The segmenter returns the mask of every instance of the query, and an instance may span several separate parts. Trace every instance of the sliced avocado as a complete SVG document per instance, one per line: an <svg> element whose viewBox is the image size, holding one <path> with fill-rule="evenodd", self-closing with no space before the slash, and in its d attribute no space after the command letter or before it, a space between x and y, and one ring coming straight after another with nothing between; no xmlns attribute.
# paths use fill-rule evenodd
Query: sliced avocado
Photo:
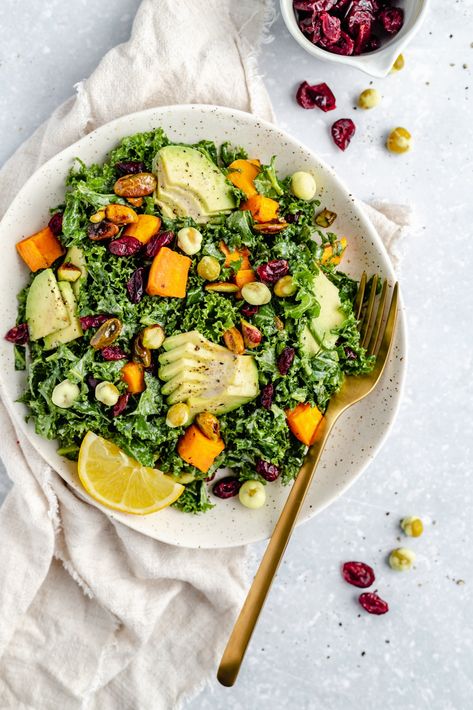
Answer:
<svg viewBox="0 0 473 710"><path fill-rule="evenodd" d="M57 270L57 278L59 282L66 281L72 283L76 281L81 277L82 273L80 269L74 265L69 262L64 262Z"/></svg>
<svg viewBox="0 0 473 710"><path fill-rule="evenodd" d="M310 357L317 355L321 348L320 344L317 341L312 334L308 326L304 326L300 336L300 347L303 353L304 353Z"/></svg>
<svg viewBox="0 0 473 710"><path fill-rule="evenodd" d="M181 376L183 371L185 371L195 367L195 360L187 357L181 357L181 358L164 365L159 369L158 376L165 381L169 381L177 376Z"/></svg>
<svg viewBox="0 0 473 710"><path fill-rule="evenodd" d="M157 160L155 170L158 182L156 192L155 201L161 209L172 213L172 218L181 217L192 217L196 222L203 223L208 222L209 216L205 208L198 196L189 190L176 186L168 185L165 180L163 170L161 166L161 161Z"/></svg>
<svg viewBox="0 0 473 710"><path fill-rule="evenodd" d="M346 316L341 309L342 305L340 300L338 288L333 284L320 269L314 280L314 291L317 299L320 305L320 312L317 318L313 319L310 326L310 331L323 349L330 349L334 347L339 335L331 331L340 327L346 319Z"/></svg>
<svg viewBox="0 0 473 710"><path fill-rule="evenodd" d="M74 296L78 297L80 289L87 279L87 265L83 250L76 246L70 246L65 256L64 263L69 263L77 267L81 270L81 276L74 282L73 286Z"/></svg>
<svg viewBox="0 0 473 710"><path fill-rule="evenodd" d="M155 164L155 169L158 182L155 197L156 204L160 207L165 217L169 216L173 219L177 217L191 217L198 223L207 223L212 216L220 214L222 210L215 212L208 212L208 211L198 195L188 189L173 185L169 185L165 179L161 161L157 160ZM223 210L227 214L230 210Z"/></svg>
<svg viewBox="0 0 473 710"><path fill-rule="evenodd" d="M156 155L153 169L156 173L162 169L162 181L167 188L174 187L181 188L194 194L202 204L207 214L230 210L236 207L235 199L232 191L232 187L218 167L197 149L178 145L169 145L160 149Z"/></svg>
<svg viewBox="0 0 473 710"><path fill-rule="evenodd" d="M68 343L80 337L82 337L83 333L79 319L76 315L77 304L73 289L73 285L66 281L60 281L58 285L60 292L67 309L70 321L70 324L59 330L44 337L44 344L46 349L51 349L55 348L61 343Z"/></svg>
<svg viewBox="0 0 473 710"><path fill-rule="evenodd" d="M70 323L68 311L61 295L54 272L49 268L41 272L34 278L28 291L25 314L28 325L30 339L34 341L60 330Z"/></svg>
<svg viewBox="0 0 473 710"><path fill-rule="evenodd" d="M168 351L158 356L161 367L158 374L165 382L162 388L162 393L168 396L167 400L170 405L180 402L186 402L190 408L192 417L203 410L219 414L232 410L255 398L259 393L257 368L254 358L250 356L233 354L226 348L207 340L197 330L167 338L162 345Z"/></svg>

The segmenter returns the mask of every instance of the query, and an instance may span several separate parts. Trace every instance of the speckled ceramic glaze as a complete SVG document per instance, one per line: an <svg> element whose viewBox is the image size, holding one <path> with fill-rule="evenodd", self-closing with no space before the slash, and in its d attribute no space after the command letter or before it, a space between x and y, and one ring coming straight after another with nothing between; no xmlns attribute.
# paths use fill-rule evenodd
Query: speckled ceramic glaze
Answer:
<svg viewBox="0 0 473 710"><path fill-rule="evenodd" d="M392 283L394 276L389 259L381 242L356 199L325 164L313 153L281 130L246 113L213 106L181 106L152 109L119 118L85 137L53 158L34 174L17 196L0 225L0 241L11 248L3 249L2 273L3 307L0 316L0 330L5 333L16 320L16 294L27 281L28 271L17 255L14 245L21 238L41 228L47 222L49 208L63 201L65 178L76 155L87 163L103 161L108 153L123 136L161 126L175 141L192 143L207 137L219 143L227 140L245 147L250 155L268 162L272 155L277 155L277 171L283 175L299 170L309 170L316 176L321 204L338 213L337 233L347 237L349 245L342 266L351 276L358 277L363 270L385 276ZM400 400L406 361L405 321L401 310L392 355L380 384L372 394L341 417L327 445L299 521L309 520L345 491L365 469L378 451L394 420ZM267 505L259 510L250 510L240 505L238 499L214 500L216 506L204 515L194 516L170 509L144 517L119 514L102 507L106 513L148 536L174 545L205 548L234 546L263 539L270 535L289 490L277 482L267 485ZM40 455L82 496L86 496L77 478L76 465L57 455L55 442L47 441L35 434L33 425L24 422L26 408L16 401L24 387L25 375L14 371L13 347L2 339L0 343L0 385L2 396L10 411Z"/></svg>

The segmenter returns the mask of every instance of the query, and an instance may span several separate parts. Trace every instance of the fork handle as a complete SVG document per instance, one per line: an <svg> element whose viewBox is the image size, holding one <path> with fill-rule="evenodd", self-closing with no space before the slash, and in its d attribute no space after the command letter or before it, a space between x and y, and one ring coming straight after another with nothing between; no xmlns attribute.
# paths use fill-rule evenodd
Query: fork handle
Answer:
<svg viewBox="0 0 473 710"><path fill-rule="evenodd" d="M330 406L317 430L316 439L310 448L281 513L245 601L229 638L218 669L217 678L222 685L229 687L235 683L247 648L273 580L287 546L325 444L336 418L330 416Z"/></svg>

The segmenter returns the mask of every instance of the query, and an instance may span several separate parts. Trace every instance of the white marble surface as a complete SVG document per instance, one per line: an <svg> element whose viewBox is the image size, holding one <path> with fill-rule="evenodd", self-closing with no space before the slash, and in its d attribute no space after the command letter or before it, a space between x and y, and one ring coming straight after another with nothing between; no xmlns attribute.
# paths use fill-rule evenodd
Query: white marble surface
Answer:
<svg viewBox="0 0 473 710"><path fill-rule="evenodd" d="M279 18L273 28L274 41L264 46L261 64L280 124L326 158L360 197L413 204L417 215L417 228L411 230L400 277L410 326L410 359L405 399L391 437L374 463L349 493L313 521L296 531L237 684L231 691L214 683L187 706L193 710L230 710L282 708L341 710L347 706L398 710L463 710L471 706L473 694L471 470L473 431L471 368L472 268L472 130L473 0L433 4L425 26L406 52L406 69L374 84L384 94L381 106L369 113L352 110L358 93L370 85L370 78L354 70L322 64L306 55L289 36ZM127 38L138 0L78 0L66 3L59 0L4 0L0 6L0 164L44 120L56 105L71 94L74 83L86 76L108 48ZM338 567L345 559L361 559L375 565L379 591L391 604L391 612L383 617L369 617L356 606L356 591L341 580ZM398 518L408 514L420 514L427 523L425 535L410 545L418 554L415 569L408 574L393 573L385 563L388 551L399 544ZM301 110L293 100L295 86L304 79L314 83L325 80L335 92L339 108L332 114ZM328 128L335 117L353 116L359 130L346 154L331 145ZM386 133L395 125L405 125L414 137L412 153L395 158L382 148ZM0 472L0 500L9 487L7 476ZM264 546L253 547L254 563Z"/></svg>

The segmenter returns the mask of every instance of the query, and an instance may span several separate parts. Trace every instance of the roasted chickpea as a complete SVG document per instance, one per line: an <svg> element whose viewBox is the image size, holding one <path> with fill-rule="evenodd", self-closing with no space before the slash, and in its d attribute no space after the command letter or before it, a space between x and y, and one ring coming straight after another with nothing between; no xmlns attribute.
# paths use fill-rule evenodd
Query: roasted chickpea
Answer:
<svg viewBox="0 0 473 710"><path fill-rule="evenodd" d="M316 182L312 174L304 171L296 171L291 178L291 188L294 195L298 198L303 200L310 201L315 196L316 190Z"/></svg>
<svg viewBox="0 0 473 710"><path fill-rule="evenodd" d="M186 403L178 403L171 406L168 410L166 418L166 425L172 428L177 427L185 426L188 422L190 418L190 409Z"/></svg>
<svg viewBox="0 0 473 710"><path fill-rule="evenodd" d="M391 152L400 154L409 151L411 147L411 135L408 130L402 127L397 127L389 134L386 145L387 149Z"/></svg>
<svg viewBox="0 0 473 710"><path fill-rule="evenodd" d="M270 302L271 298L271 291L265 283L255 281L257 282L251 282L244 285L241 290L241 294L246 302L252 305L263 305Z"/></svg>
<svg viewBox="0 0 473 710"><path fill-rule="evenodd" d="M219 277L221 270L220 263L215 257L211 256L204 256L199 262L197 268L197 272L200 277L208 281L215 281Z"/></svg>
<svg viewBox="0 0 473 710"><path fill-rule="evenodd" d="M202 244L203 236L200 231L193 227L186 227L181 229L180 229L177 235L178 246L186 255L192 256L200 251Z"/></svg>
<svg viewBox="0 0 473 710"><path fill-rule="evenodd" d="M246 507L252 509L259 509L265 504L266 498L265 486L261 482L254 480L247 480L241 485L239 492L239 501Z"/></svg>
<svg viewBox="0 0 473 710"><path fill-rule="evenodd" d="M366 109L370 109L376 107L380 103L381 99L381 95L377 89L365 89L360 95L358 100L358 104L359 108Z"/></svg>

